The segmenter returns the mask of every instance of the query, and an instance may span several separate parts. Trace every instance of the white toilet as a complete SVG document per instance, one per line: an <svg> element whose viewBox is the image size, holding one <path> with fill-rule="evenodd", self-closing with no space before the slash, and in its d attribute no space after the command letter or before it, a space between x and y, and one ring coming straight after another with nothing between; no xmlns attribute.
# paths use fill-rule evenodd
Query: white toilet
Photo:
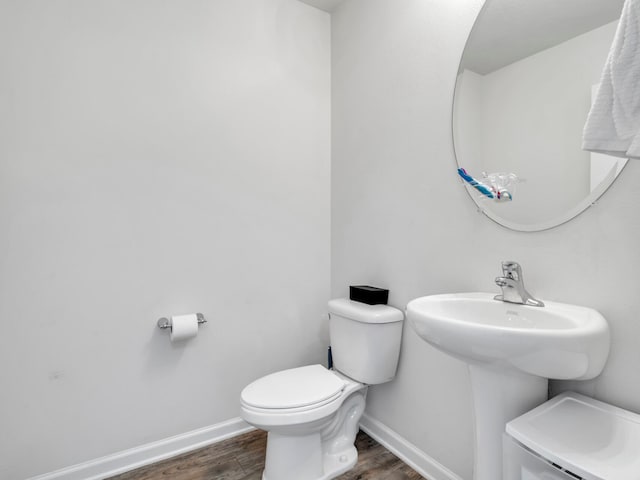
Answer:
<svg viewBox="0 0 640 480"><path fill-rule="evenodd" d="M334 478L352 468L358 462L354 442L365 407L367 385L388 382L394 378L399 356L402 330L403 312L387 305L370 305L345 299L329 300L330 333L334 370L329 370L319 364L281 371L261 378L248 385L241 393L241 417L255 427L268 431L266 460L262 480L326 480Z"/></svg>

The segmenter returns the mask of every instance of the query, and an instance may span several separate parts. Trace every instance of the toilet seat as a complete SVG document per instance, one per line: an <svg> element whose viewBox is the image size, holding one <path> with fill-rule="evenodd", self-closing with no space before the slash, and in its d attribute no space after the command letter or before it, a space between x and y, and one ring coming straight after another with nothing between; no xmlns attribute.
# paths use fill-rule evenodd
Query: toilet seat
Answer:
<svg viewBox="0 0 640 480"><path fill-rule="evenodd" d="M247 386L241 393L241 401L246 406L266 410L275 410L294 409L298 411L305 409L314 408L330 402L339 396L346 386L346 382L332 372L320 365L312 365L285 370L268 375L257 380Z"/></svg>
<svg viewBox="0 0 640 480"><path fill-rule="evenodd" d="M327 418L339 409L345 398L355 391L366 387L320 365L312 365L281 371L261 378L248 385L241 393L241 402L242 417L250 423L260 428L274 426L284 427L318 421Z"/></svg>

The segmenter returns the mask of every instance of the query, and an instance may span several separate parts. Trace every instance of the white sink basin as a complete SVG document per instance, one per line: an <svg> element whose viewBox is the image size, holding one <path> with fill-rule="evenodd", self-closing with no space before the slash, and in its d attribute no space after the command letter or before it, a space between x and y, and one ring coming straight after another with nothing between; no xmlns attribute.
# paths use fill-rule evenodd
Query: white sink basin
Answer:
<svg viewBox="0 0 640 480"><path fill-rule="evenodd" d="M502 437L506 423L548 400L548 378L583 380L592 378L600 374L608 357L610 336L607 323L600 313L589 308L545 301L545 307L528 306L493 300L494 295L486 293L463 293L427 296L412 300L407 306L407 318L417 334L429 344L446 353L464 361L469 365L475 423L474 480L500 480L502 476Z"/></svg>
<svg viewBox="0 0 640 480"><path fill-rule="evenodd" d="M486 293L461 293L427 296L412 300L407 306L407 318L420 337L438 349L469 363L493 363L500 362L530 374L553 379L589 379L599 375L603 368L609 353L609 329L606 321L600 313L590 308L546 301L544 307L532 307L493 300L494 295Z"/></svg>

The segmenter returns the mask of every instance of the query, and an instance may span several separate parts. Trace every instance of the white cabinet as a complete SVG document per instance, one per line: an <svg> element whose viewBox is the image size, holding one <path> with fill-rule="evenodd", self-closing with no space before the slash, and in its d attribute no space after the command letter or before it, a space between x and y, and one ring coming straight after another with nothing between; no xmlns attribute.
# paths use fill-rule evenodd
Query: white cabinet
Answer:
<svg viewBox="0 0 640 480"><path fill-rule="evenodd" d="M549 462L534 454L522 446L505 433L503 436L503 450L504 454L503 459L503 480L577 480L578 477L569 474L551 465Z"/></svg>

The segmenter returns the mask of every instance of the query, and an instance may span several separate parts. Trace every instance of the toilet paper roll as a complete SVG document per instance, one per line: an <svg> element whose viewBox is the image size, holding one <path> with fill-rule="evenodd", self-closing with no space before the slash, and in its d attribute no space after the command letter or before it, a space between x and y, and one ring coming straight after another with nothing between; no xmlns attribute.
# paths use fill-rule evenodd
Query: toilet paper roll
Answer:
<svg viewBox="0 0 640 480"><path fill-rule="evenodd" d="M171 316L172 325L170 338L172 342L182 341L196 336L198 332L198 320L196 314L188 314L184 315Z"/></svg>

